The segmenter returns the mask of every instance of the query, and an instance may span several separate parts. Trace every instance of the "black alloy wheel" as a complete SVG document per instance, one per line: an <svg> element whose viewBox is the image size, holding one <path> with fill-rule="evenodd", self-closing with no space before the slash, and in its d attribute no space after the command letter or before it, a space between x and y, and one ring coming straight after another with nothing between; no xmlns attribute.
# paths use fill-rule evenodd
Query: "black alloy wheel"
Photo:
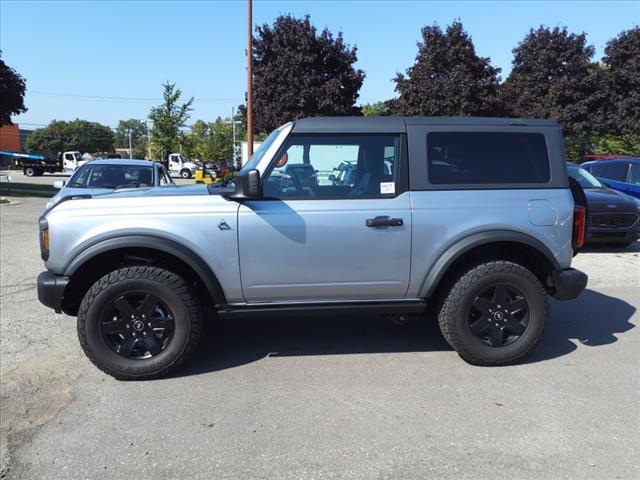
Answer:
<svg viewBox="0 0 640 480"><path fill-rule="evenodd" d="M488 287L479 293L472 301L468 310L468 323L471 333L483 343L492 347L501 347L515 343L525 333L529 319L529 306L523 294L514 286L499 284Z"/></svg>
<svg viewBox="0 0 640 480"><path fill-rule="evenodd" d="M170 308L155 295L143 292L132 291L123 294L110 303L104 311L100 324L102 337L108 347L114 352L123 357L130 359L147 359L157 355L167 348L172 339L174 328L174 315Z"/></svg>

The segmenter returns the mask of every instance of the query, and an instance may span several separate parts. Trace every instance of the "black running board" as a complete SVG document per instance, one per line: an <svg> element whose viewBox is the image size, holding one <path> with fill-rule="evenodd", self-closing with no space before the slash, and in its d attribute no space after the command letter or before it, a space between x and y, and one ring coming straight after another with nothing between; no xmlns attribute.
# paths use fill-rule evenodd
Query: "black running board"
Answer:
<svg viewBox="0 0 640 480"><path fill-rule="evenodd" d="M218 315L223 319L242 318L297 316L344 315L378 315L424 313L427 304L422 301L390 301L388 302L320 303L298 304L286 304L234 306L225 305L218 311Z"/></svg>

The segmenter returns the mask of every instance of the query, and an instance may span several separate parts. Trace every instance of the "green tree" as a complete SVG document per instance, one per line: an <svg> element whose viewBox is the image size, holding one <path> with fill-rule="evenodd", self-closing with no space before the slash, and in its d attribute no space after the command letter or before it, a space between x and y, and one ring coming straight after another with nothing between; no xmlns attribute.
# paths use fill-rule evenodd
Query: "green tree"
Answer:
<svg viewBox="0 0 640 480"><path fill-rule="evenodd" d="M325 115L337 116L357 114L358 110L354 105L365 76L363 71L353 66L357 60L356 49L345 44L341 32L334 36L326 27L320 34L311 23L308 15L303 18L295 18L289 14L277 17L272 26L265 24L256 28L257 35L253 38L253 66L254 118L256 132L268 132L288 121L301 117ZM239 112L244 115L246 110L242 107Z"/></svg>
<svg viewBox="0 0 640 480"><path fill-rule="evenodd" d="M6 125L12 124L10 116L19 114L28 111L24 104L24 98L26 86L24 78L11 68L0 58L0 127Z"/></svg>
<svg viewBox="0 0 640 480"><path fill-rule="evenodd" d="M380 102L362 104L361 111L364 116L384 116L389 114L389 108L387 103L382 101L378 101Z"/></svg>
<svg viewBox="0 0 640 480"><path fill-rule="evenodd" d="M231 161L233 153L233 143L232 126L229 119L223 119L219 117L213 122L206 122L202 120L198 120L192 125L190 133L184 137L183 148L187 156L208 162L219 163ZM242 132L238 130L236 133L238 139L242 138Z"/></svg>
<svg viewBox="0 0 640 480"><path fill-rule="evenodd" d="M57 153L69 150L78 150L84 153L97 153L112 152L114 147L114 133L110 128L98 123L77 119L72 121L52 121L47 127L35 130L28 138L25 146L28 151L35 152L47 151Z"/></svg>
<svg viewBox="0 0 640 480"><path fill-rule="evenodd" d="M148 118L154 123L151 130L152 141L154 145L159 151L160 156L162 160L166 159L170 153L177 151L180 145L181 132L190 116L189 112L192 110L193 96L186 103L178 104L182 94L181 89L176 89L174 84L168 82L163 85L163 104L152 108Z"/></svg>
<svg viewBox="0 0 640 480"><path fill-rule="evenodd" d="M640 133L640 26L620 33L616 38L609 41L606 46L603 61L606 66L606 72L609 89L609 100L606 104L608 108L605 118L606 126L609 133L628 136L635 136L637 143L637 138Z"/></svg>
<svg viewBox="0 0 640 480"><path fill-rule="evenodd" d="M415 64L406 70L406 74L398 73L394 80L396 84L395 88L400 97L392 103L393 114L406 115L455 116L494 116L502 114L502 107L497 94L500 69L492 66L489 58L479 57L476 53L473 43L460 21L455 21L443 31L438 25L422 27L422 41L418 43L418 51Z"/></svg>
<svg viewBox="0 0 640 480"><path fill-rule="evenodd" d="M138 119L130 119L126 120L120 120L115 131L115 146L118 148L129 148L129 132L131 132L131 137L132 151L133 158L144 158L147 151L147 127L146 122Z"/></svg>
<svg viewBox="0 0 640 480"><path fill-rule="evenodd" d="M582 144L585 136L601 133L603 108L607 95L605 86L603 69L591 61L594 51L593 46L587 45L585 34L570 34L565 27L550 29L542 26L535 30L531 29L524 39L513 50L514 57L512 70L503 87L502 92L505 103L512 107L512 114L519 117L554 119L560 123L566 135L584 137L575 139L577 144Z"/></svg>

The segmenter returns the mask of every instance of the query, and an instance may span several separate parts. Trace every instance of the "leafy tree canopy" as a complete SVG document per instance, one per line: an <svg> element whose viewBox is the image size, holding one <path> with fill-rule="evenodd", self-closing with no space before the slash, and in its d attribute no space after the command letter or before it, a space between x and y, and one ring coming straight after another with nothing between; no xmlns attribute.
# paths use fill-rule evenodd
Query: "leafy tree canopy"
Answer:
<svg viewBox="0 0 640 480"><path fill-rule="evenodd" d="M76 150L86 153L100 153L113 151L114 145L114 132L107 126L85 120L77 119L69 122L54 120L46 127L35 130L27 139L25 147L29 152L38 152L47 151L57 153L70 150Z"/></svg>
<svg viewBox="0 0 640 480"><path fill-rule="evenodd" d="M192 110L193 96L185 103L179 103L182 93L180 89L176 89L174 84L168 82L163 85L163 104L152 108L148 118L154 123L151 130L152 140L155 147L159 150L161 159L166 159L168 155L178 150L180 145L181 130L185 125L190 116L189 112Z"/></svg>
<svg viewBox="0 0 640 480"><path fill-rule="evenodd" d="M219 117L213 122L206 122L202 120L198 120L191 128L191 132L184 137L183 148L189 158L197 158L203 161L217 163L221 163L231 161L233 157L233 136L231 119L223 119ZM236 138L241 140L243 132L237 127Z"/></svg>
<svg viewBox="0 0 640 480"><path fill-rule="evenodd" d="M381 102L369 103L363 104L361 107L361 111L364 116L384 116L389 114L389 108L387 102L379 101Z"/></svg>
<svg viewBox="0 0 640 480"><path fill-rule="evenodd" d="M605 49L605 56L603 60L607 68L608 83L610 90L610 102L606 103L611 107L606 117L608 131L623 135L633 134L637 137L640 133L640 26L619 34L616 38L609 41Z"/></svg>
<svg viewBox="0 0 640 480"><path fill-rule="evenodd" d="M530 30L526 37L513 50L514 57L512 70L504 85L504 101L511 106L513 115L521 117L554 119L562 125L565 134L576 135L583 135L597 132L602 123L602 107L607 95L604 86L604 71L591 61L594 51L593 46L587 45L585 34L569 34L566 27L550 29L542 26L535 30Z"/></svg>
<svg viewBox="0 0 640 480"><path fill-rule="evenodd" d="M11 68L0 58L0 126L11 125L11 116L19 114L28 111L24 104L24 98L26 86L24 78Z"/></svg>
<svg viewBox="0 0 640 480"><path fill-rule="evenodd" d="M422 41L417 43L418 49L415 64L406 70L406 74L398 73L394 81L400 98L392 102L394 113L404 115L451 116L492 116L501 115L502 109L497 94L500 69L492 66L489 58L478 57L471 39L459 21L455 21L443 31L438 25L422 27Z"/></svg>
<svg viewBox="0 0 640 480"><path fill-rule="evenodd" d="M363 71L353 66L357 60L356 49L345 44L341 32L335 36L326 28L318 34L308 15L299 19L288 14L277 18L272 26L265 24L256 28L257 33L253 41L253 67L254 123L257 132L268 132L284 123L301 117L325 115L332 116L352 115L358 112L354 105L365 76ZM246 114L245 108L240 113Z"/></svg>
<svg viewBox="0 0 640 480"><path fill-rule="evenodd" d="M126 120L120 120L115 131L115 146L118 148L129 148L129 132L131 132L131 136L132 154L133 158L144 158L147 150L147 127L146 122L138 119L130 119Z"/></svg>

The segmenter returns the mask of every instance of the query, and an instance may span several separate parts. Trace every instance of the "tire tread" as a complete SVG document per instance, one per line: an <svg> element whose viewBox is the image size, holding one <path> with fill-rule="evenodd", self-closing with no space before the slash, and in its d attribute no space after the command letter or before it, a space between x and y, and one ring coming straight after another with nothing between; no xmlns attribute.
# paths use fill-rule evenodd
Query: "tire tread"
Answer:
<svg viewBox="0 0 640 480"><path fill-rule="evenodd" d="M119 380L147 380L159 378L168 375L181 367L196 349L202 328L201 313L200 306L192 290L181 277L170 271L155 266L130 266L115 270L105 275L92 286L86 294L80 305L77 318L77 328L81 347L91 362L101 370ZM141 280L139 279L154 281L160 283L176 292L182 299L188 312L190 326L188 339L179 355L167 366L156 372L141 374L137 374L133 372L124 375L101 362L88 345L86 331L87 314L90 306L99 294L113 285L126 280Z"/></svg>
<svg viewBox="0 0 640 480"><path fill-rule="evenodd" d="M470 269L459 277L446 297L438 314L438 321L440 329L445 339L454 350L466 361L474 365L493 366L512 364L533 351L540 341L549 321L549 305L544 288L536 276L523 266L509 261L497 260L480 264ZM494 273L510 273L522 277L535 286L540 295L544 297L544 324L537 336L525 352L521 353L514 357L501 360L488 360L473 353L461 340L457 334L455 328L457 315L455 313L459 311L464 293L473 287L473 285L483 278Z"/></svg>

